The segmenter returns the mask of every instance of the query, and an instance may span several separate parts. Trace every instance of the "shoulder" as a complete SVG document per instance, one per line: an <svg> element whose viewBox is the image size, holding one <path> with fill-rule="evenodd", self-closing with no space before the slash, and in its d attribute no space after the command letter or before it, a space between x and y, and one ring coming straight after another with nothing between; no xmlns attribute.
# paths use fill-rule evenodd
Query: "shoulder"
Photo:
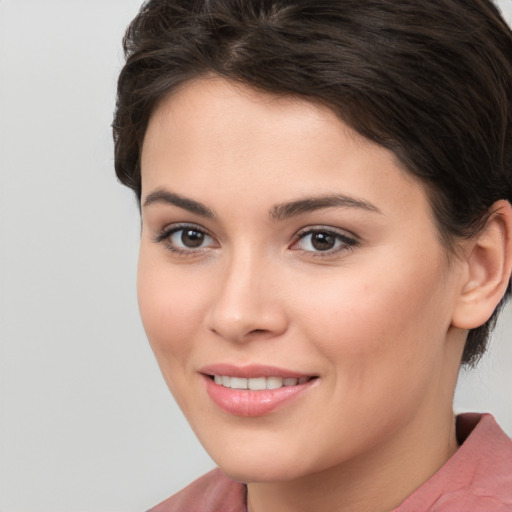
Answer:
<svg viewBox="0 0 512 512"><path fill-rule="evenodd" d="M216 469L204 475L170 498L148 511L149 512L246 512L246 489L245 485L232 480L224 475L219 469Z"/></svg>
<svg viewBox="0 0 512 512"><path fill-rule="evenodd" d="M457 417L457 433L459 438L460 448L435 475L408 498L395 512L415 512L419 510L427 512L508 512L512 511L512 441L501 429L490 414L464 414Z"/></svg>

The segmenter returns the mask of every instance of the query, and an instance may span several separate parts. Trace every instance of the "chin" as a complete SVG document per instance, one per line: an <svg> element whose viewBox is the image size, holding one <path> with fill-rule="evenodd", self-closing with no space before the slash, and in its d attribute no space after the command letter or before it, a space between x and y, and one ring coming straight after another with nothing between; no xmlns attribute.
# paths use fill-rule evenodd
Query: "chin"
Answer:
<svg viewBox="0 0 512 512"><path fill-rule="evenodd" d="M284 447L278 450L267 447L261 448L256 446L251 448L232 445L228 450L219 450L209 451L210 455L222 471L233 480L244 483L290 481L317 471L305 464L304 456L291 449Z"/></svg>
<svg viewBox="0 0 512 512"><path fill-rule="evenodd" d="M219 464L220 469L229 477L235 481L247 484L252 483L279 482L293 480L304 475L297 471L297 468L287 467L283 467L267 460L266 464L262 466L253 463L231 464ZM268 467L271 463L272 467Z"/></svg>

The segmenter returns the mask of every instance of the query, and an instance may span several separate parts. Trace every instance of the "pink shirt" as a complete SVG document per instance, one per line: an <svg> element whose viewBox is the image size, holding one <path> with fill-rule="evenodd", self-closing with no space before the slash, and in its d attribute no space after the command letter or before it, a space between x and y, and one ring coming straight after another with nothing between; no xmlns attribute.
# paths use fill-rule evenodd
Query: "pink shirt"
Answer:
<svg viewBox="0 0 512 512"><path fill-rule="evenodd" d="M457 417L457 434L459 443L463 443L455 454L426 482L402 503L394 512L512 512L512 441L500 428L490 414L464 414ZM148 512L246 512L246 486L228 478L219 469L215 469L197 480L175 495Z"/></svg>

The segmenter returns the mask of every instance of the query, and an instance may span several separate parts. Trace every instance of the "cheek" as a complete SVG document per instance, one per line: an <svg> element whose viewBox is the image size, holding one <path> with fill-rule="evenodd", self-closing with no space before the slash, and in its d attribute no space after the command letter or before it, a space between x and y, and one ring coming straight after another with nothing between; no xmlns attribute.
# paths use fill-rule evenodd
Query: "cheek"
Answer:
<svg viewBox="0 0 512 512"><path fill-rule="evenodd" d="M179 267L174 267L164 261L159 262L158 258L152 258L142 247L139 259L137 284L139 307L143 324L149 341L166 380L170 368L184 367L193 346L194 335L201 324L200 319L205 315L205 305L207 301L206 291L203 287L199 288L200 277L179 271Z"/></svg>
<svg viewBox="0 0 512 512"><path fill-rule="evenodd" d="M439 277L442 273L442 262L424 267L409 264L405 261L403 265L395 265L395 272L380 272L369 269L354 276L348 271L346 275L307 286L307 300L302 305L300 314L294 315L302 318L310 339L315 339L317 348L337 371L333 373L340 379L350 379L352 385L362 389L369 386L371 382L379 381L379 385L386 385L386 380L404 379L418 371L418 367L433 364L440 355L449 323L449 308Z"/></svg>
<svg viewBox="0 0 512 512"><path fill-rule="evenodd" d="M429 394L431 380L436 378L437 367L443 359L443 349L446 332L447 316L443 304L443 292L435 268L423 273L402 266L400 274L392 276L378 273L367 272L364 279L338 279L308 287L307 300L301 305L302 329L308 339L314 341L317 360L326 361L325 381L330 391L330 403L335 401L340 404L340 408L324 407L325 428L331 428L326 436L339 436L361 446L380 436L385 435L412 416ZM315 308L307 307L315 303Z"/></svg>

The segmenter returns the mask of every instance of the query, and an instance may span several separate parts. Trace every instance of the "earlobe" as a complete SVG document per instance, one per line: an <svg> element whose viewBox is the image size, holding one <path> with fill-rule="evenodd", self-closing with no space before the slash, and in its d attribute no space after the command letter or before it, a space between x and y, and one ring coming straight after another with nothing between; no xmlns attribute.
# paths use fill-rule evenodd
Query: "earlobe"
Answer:
<svg viewBox="0 0 512 512"><path fill-rule="evenodd" d="M484 227L472 240L466 257L467 271L456 306L452 320L452 325L464 329L472 329L483 325L490 317L505 293L511 277L512 267L512 207L506 200L500 200L493 204L490 210L490 215Z"/></svg>

